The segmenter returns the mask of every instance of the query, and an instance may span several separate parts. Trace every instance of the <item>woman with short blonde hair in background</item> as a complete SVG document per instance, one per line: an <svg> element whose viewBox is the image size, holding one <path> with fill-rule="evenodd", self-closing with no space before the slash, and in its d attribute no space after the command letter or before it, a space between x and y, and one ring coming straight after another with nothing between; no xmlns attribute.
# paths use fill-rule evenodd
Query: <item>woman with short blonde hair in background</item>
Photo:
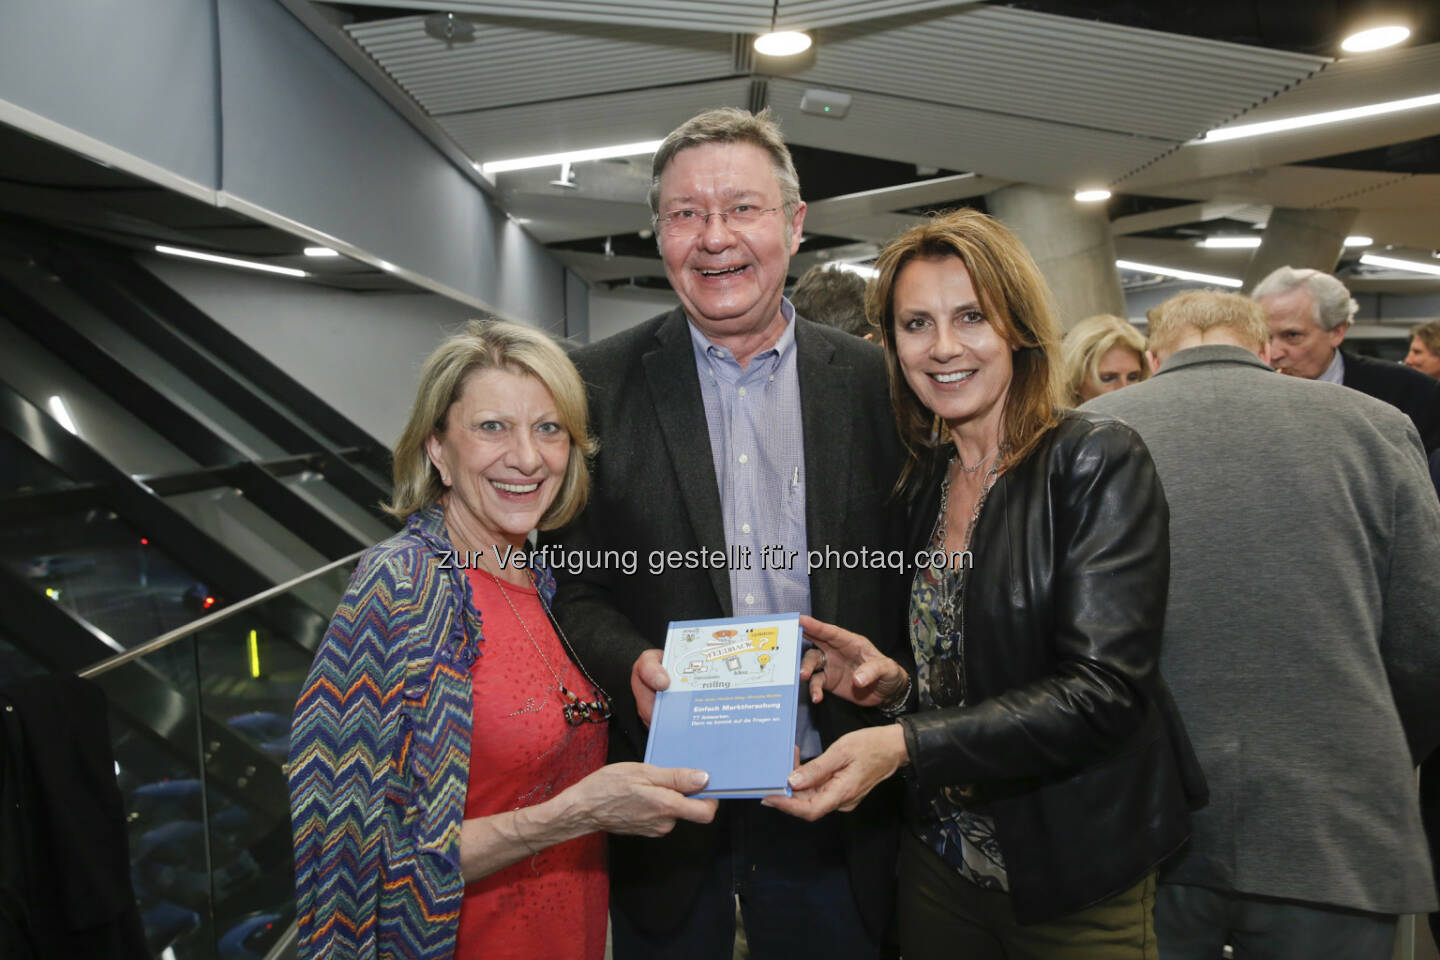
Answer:
<svg viewBox="0 0 1440 960"><path fill-rule="evenodd" d="M1065 335L1061 350L1065 381L1065 396L1069 406L1075 407L1095 397L1148 379L1152 372L1146 352L1146 339L1138 330L1122 318L1107 313L1086 318L1078 323Z"/></svg>

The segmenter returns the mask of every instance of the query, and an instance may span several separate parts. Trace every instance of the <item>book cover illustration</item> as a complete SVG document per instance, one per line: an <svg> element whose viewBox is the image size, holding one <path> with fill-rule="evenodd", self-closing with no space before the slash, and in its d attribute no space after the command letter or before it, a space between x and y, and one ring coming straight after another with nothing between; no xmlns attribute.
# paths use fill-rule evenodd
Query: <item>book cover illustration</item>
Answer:
<svg viewBox="0 0 1440 960"><path fill-rule="evenodd" d="M655 765L702 768L710 773L710 783L697 797L755 798L776 794L791 795L786 777L793 768L801 636L796 613L758 617L672 622L668 628L662 662L671 679L670 688L657 694L645 760Z"/></svg>

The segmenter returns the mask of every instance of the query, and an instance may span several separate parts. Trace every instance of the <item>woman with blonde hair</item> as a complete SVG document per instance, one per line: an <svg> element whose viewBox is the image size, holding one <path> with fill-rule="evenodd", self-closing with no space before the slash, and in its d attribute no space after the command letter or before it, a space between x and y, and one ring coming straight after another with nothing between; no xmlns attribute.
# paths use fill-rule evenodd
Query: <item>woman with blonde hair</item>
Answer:
<svg viewBox="0 0 1440 960"><path fill-rule="evenodd" d="M658 836L680 819L709 822L716 804L684 796L704 786L705 773L633 763L604 766L608 698L579 663L549 612L554 576L526 551L529 532L561 526L583 509L589 488L587 411L581 378L565 354L544 334L512 323L475 321L443 343L426 362L411 418L395 450L393 514L406 518L405 529L363 554L319 649L295 712L289 765L301 958L602 958L605 951L608 891L603 831Z"/></svg>
<svg viewBox="0 0 1440 960"><path fill-rule="evenodd" d="M898 888L901 949L907 960L958 957L1045 960L1154 959L1157 947L1151 919L1157 867L1189 837L1189 807L1203 797L1203 779L1157 667L1168 582L1168 521L1165 500L1150 456L1135 432L1117 420L1061 408L1057 373L1058 333L1048 290L1027 250L1001 223L974 211L959 211L911 229L882 251L866 303L886 349L892 407L909 455L901 485L911 501L911 591L905 616L911 655L904 665L881 655L865 637L807 617L801 622L818 649L807 653L802 671L815 701L827 693L900 715L899 722L848 733L790 777L796 795L763 802L809 819L854 807L875 785L904 768L909 784L908 830L902 833Z"/></svg>
<svg viewBox="0 0 1440 960"><path fill-rule="evenodd" d="M1147 354L1145 337L1134 327L1122 318L1107 313L1086 318L1078 323L1065 335L1061 350L1065 381L1065 395L1069 406L1075 407L1095 397L1148 379L1152 372Z"/></svg>

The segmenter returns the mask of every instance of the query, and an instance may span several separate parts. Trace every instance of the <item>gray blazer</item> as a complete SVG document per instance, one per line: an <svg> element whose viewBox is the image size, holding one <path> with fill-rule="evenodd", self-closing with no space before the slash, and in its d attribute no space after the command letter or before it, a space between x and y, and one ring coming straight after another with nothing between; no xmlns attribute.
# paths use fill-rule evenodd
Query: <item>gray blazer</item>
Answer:
<svg viewBox="0 0 1440 960"><path fill-rule="evenodd" d="M1210 785L1210 806L1195 813L1193 844L1162 876L1168 881L1390 914L1431 911L1437 903L1418 807L1414 763L1436 744L1440 695L1440 510L1414 425L1393 406L1337 385L1280 376L1240 347L1210 345L1179 351L1151 380L1084 405L1133 425L1150 449L1171 506L1171 578L1161 662Z"/></svg>
<svg viewBox="0 0 1440 960"><path fill-rule="evenodd" d="M661 643L669 620L732 616L728 572L722 568L650 572L645 561L651 551L725 550L723 517L692 343L684 313L678 308L572 354L587 384L592 430L600 441L590 505L579 520L550 539L567 549L638 551L639 569L632 575L598 569L576 576L557 571L556 616L583 664L614 700L610 760L630 760L643 756L646 732L638 721L629 684L631 666L642 652ZM805 451L807 541L811 550L899 550L904 544L903 508L891 495L903 455L890 413L882 351L857 337L796 317L795 337ZM611 838L612 895L635 923L656 933L682 919L714 850L716 828L682 823L664 840ZM908 579L898 571L832 567L810 573L812 614L865 635L888 654L904 641L902 629ZM890 908L898 798L892 786L875 791L854 813L841 814L856 905L877 936ZM824 744L874 719L837 697L826 697L818 710L817 723Z"/></svg>

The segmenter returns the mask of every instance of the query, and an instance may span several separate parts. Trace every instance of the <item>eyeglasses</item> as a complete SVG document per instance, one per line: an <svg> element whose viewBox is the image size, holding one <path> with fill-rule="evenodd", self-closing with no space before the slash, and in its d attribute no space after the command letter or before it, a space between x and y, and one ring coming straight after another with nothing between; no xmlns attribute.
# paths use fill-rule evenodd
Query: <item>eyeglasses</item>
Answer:
<svg viewBox="0 0 1440 960"><path fill-rule="evenodd" d="M711 217L719 216L724 224L733 231L742 233L750 231L758 227L764 216L779 211L782 207L759 208L752 204L738 204L726 210L707 213L694 209L680 209L654 218L656 223L664 234L671 237L692 237L698 235L706 228Z"/></svg>

